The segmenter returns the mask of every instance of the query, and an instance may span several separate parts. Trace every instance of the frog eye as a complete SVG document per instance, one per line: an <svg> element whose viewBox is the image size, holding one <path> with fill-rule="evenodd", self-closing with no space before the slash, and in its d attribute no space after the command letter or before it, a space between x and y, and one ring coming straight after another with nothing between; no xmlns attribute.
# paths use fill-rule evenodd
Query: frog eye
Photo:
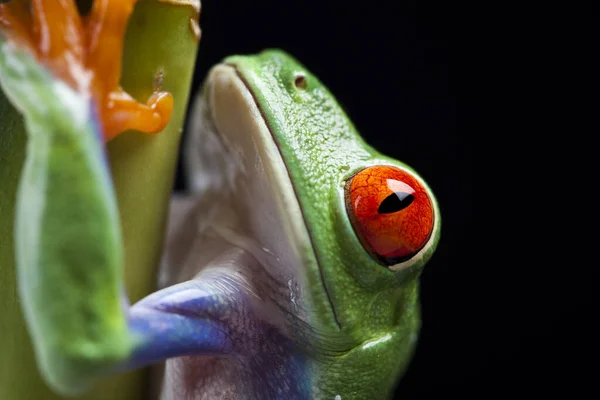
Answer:
<svg viewBox="0 0 600 400"><path fill-rule="evenodd" d="M413 175L401 169L389 166L376 166L363 169L347 181L345 189L346 208L352 225L363 246L376 260L386 265L393 265L408 260L418 252L427 242L433 230L433 206L426 190Z"/></svg>

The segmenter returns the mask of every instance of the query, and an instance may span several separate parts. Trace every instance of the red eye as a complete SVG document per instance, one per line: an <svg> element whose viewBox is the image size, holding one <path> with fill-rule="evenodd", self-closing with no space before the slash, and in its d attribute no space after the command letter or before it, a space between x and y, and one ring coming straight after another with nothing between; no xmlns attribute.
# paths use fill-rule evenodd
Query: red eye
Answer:
<svg viewBox="0 0 600 400"><path fill-rule="evenodd" d="M379 260L388 265L392 265L407 260L419 251L426 243L430 236L433 229L433 210L431 201L424 187L409 173L394 167L386 166L374 166L362 170L352 177L346 185L346 201L347 211L354 229L366 250Z"/></svg>

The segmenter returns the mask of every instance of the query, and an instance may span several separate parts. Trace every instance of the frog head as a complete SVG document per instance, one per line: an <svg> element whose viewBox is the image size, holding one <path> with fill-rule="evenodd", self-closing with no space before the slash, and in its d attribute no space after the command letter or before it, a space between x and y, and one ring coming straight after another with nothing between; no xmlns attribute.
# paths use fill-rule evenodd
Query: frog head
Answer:
<svg viewBox="0 0 600 400"><path fill-rule="evenodd" d="M381 154L365 142L336 100L320 81L295 59L282 51L268 50L257 55L229 57L212 69L194 110L196 118L184 148L189 185L197 195L193 207L196 218L187 218L171 242L174 247L167 265L178 265L180 269L167 268L167 275L179 281L186 267L195 274L221 248L242 248L255 265L248 281L259 298L268 298L272 312L261 312L293 342L292 348L304 359L309 391L319 398L378 398L388 396L411 357L419 330L418 277L435 249L440 233L440 217L436 199L424 180L409 166ZM203 239L189 240L191 228ZM182 253L190 262L183 262Z"/></svg>

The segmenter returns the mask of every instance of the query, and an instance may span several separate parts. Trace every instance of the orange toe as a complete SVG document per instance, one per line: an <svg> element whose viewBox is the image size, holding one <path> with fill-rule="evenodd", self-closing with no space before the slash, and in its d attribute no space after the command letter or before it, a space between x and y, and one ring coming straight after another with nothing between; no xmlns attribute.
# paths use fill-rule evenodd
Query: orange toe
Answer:
<svg viewBox="0 0 600 400"><path fill-rule="evenodd" d="M24 0L13 0L6 4L0 4L0 30L7 38L27 47L54 75L82 94L83 98L91 98L97 106L105 140L108 141L124 131L132 129L151 134L159 132L168 124L173 108L173 96L166 92L155 92L145 104L138 102L120 88L122 51L127 24L137 0L95 0L90 15L83 21L73 0L31 0L31 7Z"/></svg>

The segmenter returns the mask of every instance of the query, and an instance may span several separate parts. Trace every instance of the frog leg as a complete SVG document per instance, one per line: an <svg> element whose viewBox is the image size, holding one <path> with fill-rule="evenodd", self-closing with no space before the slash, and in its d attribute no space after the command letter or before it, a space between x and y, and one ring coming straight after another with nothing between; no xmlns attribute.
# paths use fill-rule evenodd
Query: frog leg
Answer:
<svg viewBox="0 0 600 400"><path fill-rule="evenodd" d="M148 100L146 104L139 103L125 92L119 85L121 74L121 63L113 60L121 60L127 22L133 10L136 0L95 0L87 25L87 34L90 40L89 44L88 67L95 72L97 89L105 99L101 108L107 140L126 129L132 129L148 133L156 133L164 129L169 120L173 106L173 96L167 92L155 92Z"/></svg>
<svg viewBox="0 0 600 400"><path fill-rule="evenodd" d="M0 4L0 85L11 102L23 114L28 137L26 158L17 195L15 230L15 251L19 296L39 367L46 380L56 391L66 394L80 393L101 376L185 353L224 353L228 351L227 326L233 320L223 317L236 303L224 301L218 285L204 286L196 291L197 299L193 303L177 303L181 296L155 297L130 308L124 300L122 276L123 248L117 204L104 151L104 142L117 132L115 121L151 132L166 122L170 95L155 93L147 104L140 104L126 97L118 85L121 57L112 50L109 63L105 39L121 49L113 29L121 35L134 2L119 0L97 0L87 22L80 18L72 0L32 0L30 9L24 0ZM150 127L144 122L148 115L157 117L161 122ZM176 288L182 293L193 293L191 288L185 286Z"/></svg>
<svg viewBox="0 0 600 400"><path fill-rule="evenodd" d="M236 315L238 319L242 314L241 310L245 308L241 293L233 285L223 284L227 279L209 279L187 281L151 294L131 307L128 313L130 331L138 338L136 346L127 362L116 367L120 369L130 369L155 363L174 357L196 355L223 355L232 353L234 349L232 338L237 335L236 329L231 329L241 324L235 322L232 316Z"/></svg>
<svg viewBox="0 0 600 400"><path fill-rule="evenodd" d="M102 133L105 141L110 140L125 130L136 130L147 133L157 133L164 129L170 118L173 106L173 96L167 92L155 91L144 104L135 100L120 87L122 51L127 23L137 0L95 0L89 16L84 19L80 16L73 0L31 0L31 12L26 1L13 0L7 4L0 4L0 30L8 40L24 46L57 78L74 89L84 98L90 98L96 109L102 128Z"/></svg>

